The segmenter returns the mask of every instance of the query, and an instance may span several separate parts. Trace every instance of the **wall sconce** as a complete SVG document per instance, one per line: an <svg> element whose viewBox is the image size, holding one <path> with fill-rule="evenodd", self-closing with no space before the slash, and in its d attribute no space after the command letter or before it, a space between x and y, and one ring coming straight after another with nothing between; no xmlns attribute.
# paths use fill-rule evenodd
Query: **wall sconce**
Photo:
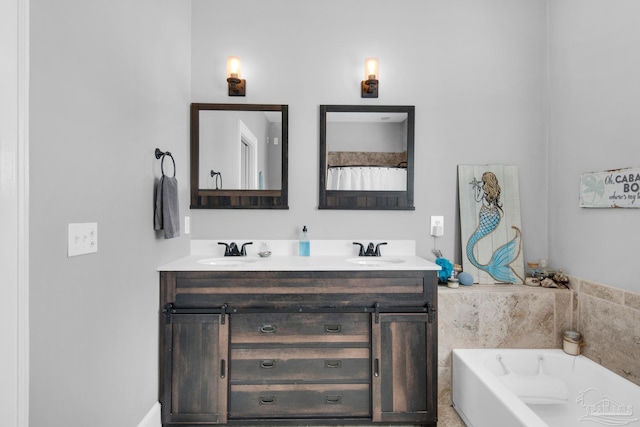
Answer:
<svg viewBox="0 0 640 427"><path fill-rule="evenodd" d="M229 96L245 96L245 92L246 82L244 79L241 79L241 62L239 57L233 56L227 57L227 71L228 93Z"/></svg>
<svg viewBox="0 0 640 427"><path fill-rule="evenodd" d="M361 98L378 98L378 88L379 84L378 75L378 58L367 58L365 61L365 80L362 81L361 86Z"/></svg>

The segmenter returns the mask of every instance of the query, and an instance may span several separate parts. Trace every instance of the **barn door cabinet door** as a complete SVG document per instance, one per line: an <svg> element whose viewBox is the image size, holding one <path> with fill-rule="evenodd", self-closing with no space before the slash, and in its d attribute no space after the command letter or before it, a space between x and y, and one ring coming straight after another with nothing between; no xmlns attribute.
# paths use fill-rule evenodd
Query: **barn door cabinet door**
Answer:
<svg viewBox="0 0 640 427"><path fill-rule="evenodd" d="M163 340L164 352L163 368L164 376L163 403L162 420L163 424L223 424L227 422L228 380L228 362L229 316L224 314L172 314L165 323Z"/></svg>
<svg viewBox="0 0 640 427"><path fill-rule="evenodd" d="M373 422L395 423L400 422L434 425L436 421L434 399L428 397L435 395L437 384L433 364L434 360L429 347L430 339L433 329L433 323L430 323L428 314L422 313L380 313L378 319L372 315L372 394Z"/></svg>

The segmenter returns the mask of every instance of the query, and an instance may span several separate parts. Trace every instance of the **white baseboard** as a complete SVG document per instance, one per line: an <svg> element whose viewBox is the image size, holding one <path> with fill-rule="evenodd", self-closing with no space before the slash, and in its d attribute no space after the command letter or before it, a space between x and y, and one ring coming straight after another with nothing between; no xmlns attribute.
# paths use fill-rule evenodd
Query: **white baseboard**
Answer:
<svg viewBox="0 0 640 427"><path fill-rule="evenodd" d="M156 402L140 423L139 423L137 427L161 427L161 407L159 402Z"/></svg>

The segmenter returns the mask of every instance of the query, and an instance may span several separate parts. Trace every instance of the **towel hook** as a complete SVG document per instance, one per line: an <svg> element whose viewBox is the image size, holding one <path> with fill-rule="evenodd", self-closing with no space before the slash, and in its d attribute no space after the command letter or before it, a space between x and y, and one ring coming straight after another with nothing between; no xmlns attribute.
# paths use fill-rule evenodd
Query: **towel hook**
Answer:
<svg viewBox="0 0 640 427"><path fill-rule="evenodd" d="M161 163L161 171L163 176L165 175L164 172L163 165L165 157L165 156L169 156L172 160L174 169L174 176L173 174L174 178L176 174L176 167L175 160L172 155L169 151L163 152L158 148L156 148L155 151L155 155L156 159L158 159L162 158Z"/></svg>

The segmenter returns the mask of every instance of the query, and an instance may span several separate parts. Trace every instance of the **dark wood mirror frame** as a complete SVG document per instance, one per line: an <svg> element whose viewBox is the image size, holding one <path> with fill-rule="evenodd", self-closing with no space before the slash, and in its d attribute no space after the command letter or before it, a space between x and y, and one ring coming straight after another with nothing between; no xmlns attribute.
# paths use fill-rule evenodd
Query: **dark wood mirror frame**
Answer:
<svg viewBox="0 0 640 427"><path fill-rule="evenodd" d="M346 105L320 105L320 146L319 209L376 210L415 210L414 201L414 138L415 106ZM327 142L327 113L344 112L407 113L407 191L361 191L327 190L326 185L328 165Z"/></svg>
<svg viewBox="0 0 640 427"><path fill-rule="evenodd" d="M288 105L266 104L227 104L191 103L191 151L190 155L191 177L190 181L191 193L190 205L191 209L288 209ZM203 189L199 188L200 148L199 138L200 124L200 111L213 111L211 110L234 111L250 111L281 112L282 120L282 132L281 136L282 154L281 188L277 190L247 190Z"/></svg>

